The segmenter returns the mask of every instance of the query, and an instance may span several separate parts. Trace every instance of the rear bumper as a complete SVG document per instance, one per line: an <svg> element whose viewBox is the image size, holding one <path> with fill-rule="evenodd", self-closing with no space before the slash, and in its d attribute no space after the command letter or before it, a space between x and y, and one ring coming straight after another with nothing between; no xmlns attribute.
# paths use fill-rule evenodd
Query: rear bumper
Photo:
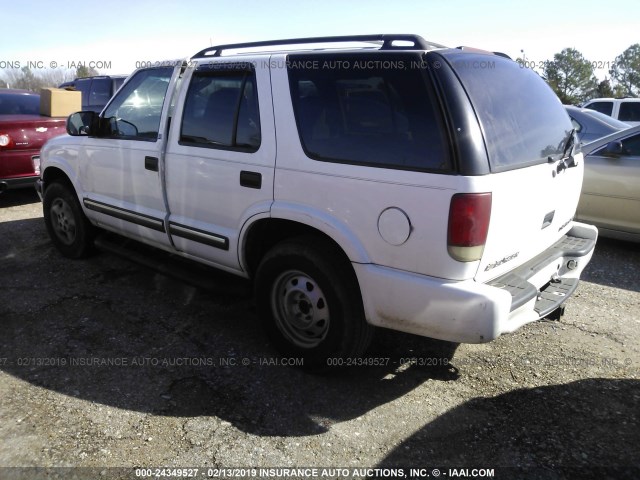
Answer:
<svg viewBox="0 0 640 480"><path fill-rule="evenodd" d="M469 343L481 343L490 341L505 333L512 332L526 324L543 318L561 307L577 287L579 276L592 257L597 237L597 228L575 222L570 232L554 245L530 261L505 275L486 284L473 281L450 281L368 264L353 264L361 287L366 317L369 323L382 327L454 342Z"/></svg>
<svg viewBox="0 0 640 480"><path fill-rule="evenodd" d="M0 193L6 190L22 188L33 187L35 183L38 178L38 175L26 176L6 178L0 178Z"/></svg>
<svg viewBox="0 0 640 480"><path fill-rule="evenodd" d="M33 162L33 158L39 156L39 149L16 150L10 149L0 151L0 193L5 190L32 187L39 175L34 169Z"/></svg>

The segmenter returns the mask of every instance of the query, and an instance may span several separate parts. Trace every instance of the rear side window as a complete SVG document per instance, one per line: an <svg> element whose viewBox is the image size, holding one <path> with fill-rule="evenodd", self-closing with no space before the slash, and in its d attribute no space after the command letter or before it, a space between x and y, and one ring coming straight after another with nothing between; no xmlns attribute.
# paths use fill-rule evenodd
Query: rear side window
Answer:
<svg viewBox="0 0 640 480"><path fill-rule="evenodd" d="M621 102L618 117L619 120L623 121L640 122L640 102Z"/></svg>
<svg viewBox="0 0 640 480"><path fill-rule="evenodd" d="M502 57L476 53L457 53L446 57L460 79L471 101L484 133L485 141L492 171L503 171L546 162L549 156L557 158L562 155L564 147L573 128L570 118L556 95L540 76L530 69L522 68L518 63Z"/></svg>
<svg viewBox="0 0 640 480"><path fill-rule="evenodd" d="M97 106L104 105L108 102L111 96L111 80L108 78L103 78L99 79L93 79L90 91L89 104Z"/></svg>
<svg viewBox="0 0 640 480"><path fill-rule="evenodd" d="M585 109L586 108L597 111L606 115L611 116L613 108L613 102L594 102L588 105L585 105Z"/></svg>
<svg viewBox="0 0 640 480"><path fill-rule="evenodd" d="M85 79L80 79L76 80L74 86L75 90L80 91L82 100L82 106L85 107L91 103L89 102L90 96L91 79L87 78Z"/></svg>
<svg viewBox="0 0 640 480"><path fill-rule="evenodd" d="M444 126L418 57L411 55L365 54L356 55L313 55L297 54L288 56L288 67L291 93L298 129L303 147L309 157L318 160L390 168L414 170L447 171L451 169Z"/></svg>
<svg viewBox="0 0 640 480"><path fill-rule="evenodd" d="M202 147L255 151L260 147L261 139L255 76L251 70L231 71L211 71L205 67L194 72L185 101L180 140L180 144Z"/></svg>

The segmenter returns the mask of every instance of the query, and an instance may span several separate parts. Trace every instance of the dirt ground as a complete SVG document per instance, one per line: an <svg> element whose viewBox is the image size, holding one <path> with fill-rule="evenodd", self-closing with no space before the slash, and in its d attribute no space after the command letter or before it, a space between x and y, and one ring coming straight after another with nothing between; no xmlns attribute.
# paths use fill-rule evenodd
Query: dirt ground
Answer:
<svg viewBox="0 0 640 480"><path fill-rule="evenodd" d="M603 239L561 322L541 321L484 345L456 345L380 330L368 358L381 359L378 366L357 366L321 375L306 374L275 354L261 331L247 282L209 271L185 272L188 283L105 251L85 261L64 260L50 245L37 196L29 190L0 194L0 478L186 478L269 478L275 468L308 468L290 478L314 477L311 468L327 469L325 479L345 476L392 477L396 467L413 468L413 478L487 476L493 470L494 478L640 478L640 249L634 244Z"/></svg>

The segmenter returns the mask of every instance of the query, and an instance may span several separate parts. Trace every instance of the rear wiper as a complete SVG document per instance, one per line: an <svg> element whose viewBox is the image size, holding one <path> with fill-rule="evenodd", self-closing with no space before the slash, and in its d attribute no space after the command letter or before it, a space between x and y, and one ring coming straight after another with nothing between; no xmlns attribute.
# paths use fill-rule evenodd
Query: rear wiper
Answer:
<svg viewBox="0 0 640 480"><path fill-rule="evenodd" d="M574 167L578 165L578 163L573 155L572 155L575 142L575 128L571 130L571 131L565 143L562 154L557 166L557 172L559 173L564 170L568 168ZM549 163L552 163L556 161L553 157L549 156L548 159Z"/></svg>

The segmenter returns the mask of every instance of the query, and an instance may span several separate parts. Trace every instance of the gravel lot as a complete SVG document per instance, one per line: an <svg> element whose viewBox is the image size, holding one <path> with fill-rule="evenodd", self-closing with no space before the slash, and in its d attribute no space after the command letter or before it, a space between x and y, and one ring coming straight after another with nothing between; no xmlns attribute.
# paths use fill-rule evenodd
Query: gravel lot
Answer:
<svg viewBox="0 0 640 480"><path fill-rule="evenodd" d="M461 468L495 469L495 478L640 478L640 347L640 253L637 245L601 239L594 257L561 322L539 322L485 345L456 345L380 330L369 355L385 365L353 368L314 376L286 365L274 353L260 330L248 283L214 272L194 271L190 284L107 252L82 261L63 260L48 241L37 196L28 190L0 194L0 439L0 478L136 478L135 468L199 467L198 478L234 476L218 468L312 467L349 469L347 476L355 476L353 468L413 467L423 469L421 477L456 476ZM385 470L367 470L364 475L385 477ZM343 476L347 472L333 471L324 478Z"/></svg>

